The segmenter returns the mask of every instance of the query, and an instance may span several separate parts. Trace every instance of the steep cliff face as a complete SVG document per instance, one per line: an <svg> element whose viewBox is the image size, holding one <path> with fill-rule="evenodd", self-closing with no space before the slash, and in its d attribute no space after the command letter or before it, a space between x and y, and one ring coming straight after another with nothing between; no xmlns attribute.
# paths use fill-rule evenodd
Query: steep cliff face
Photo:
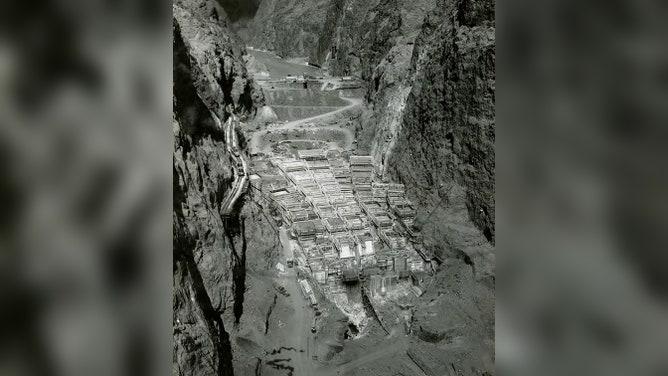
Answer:
<svg viewBox="0 0 668 376"><path fill-rule="evenodd" d="M430 211L448 195L443 193L454 185L464 187L468 215L488 240L494 243L494 80L495 57L494 46L494 2L489 0L429 0L351 1L331 0L326 25L312 59L321 62L328 61L332 74L357 74L366 84L366 112L361 118L357 133L360 151L371 153L379 163L382 175L404 181L412 190L412 194L421 208Z"/></svg>
<svg viewBox="0 0 668 376"><path fill-rule="evenodd" d="M188 57L197 69L192 70L191 78L194 85L198 90L198 94L209 109L224 122L225 107L231 104L233 112L243 115L254 115L257 107L263 100L261 92L256 86L248 74L242 57L245 51L236 35L229 30L230 24L222 7L210 0L176 0L173 7L173 16L183 38Z"/></svg>
<svg viewBox="0 0 668 376"><path fill-rule="evenodd" d="M415 9L431 9L416 26L408 27L400 0L394 8L388 6L391 2L359 4L357 13L346 8L340 19L333 45L338 56L329 63L335 73L357 74L367 82L366 111L358 124L357 137L361 151L374 155L383 177L406 184L408 195L418 208L416 224L420 229L420 245L445 260L432 287L416 305L412 330L416 338L411 356L434 374L446 374L457 368L457 373L476 375L493 373L494 355L494 164L495 113L494 109L495 69L494 2L490 0L440 0L434 3L419 2L410 14L415 15Z"/></svg>
<svg viewBox="0 0 668 376"><path fill-rule="evenodd" d="M376 134L371 146L375 155L382 156L384 174L393 180L405 183L410 197L418 207L417 226L421 228L422 245L441 257L445 263L437 276L436 289L429 291L416 307L413 328L423 350L414 354L436 374L446 374L455 369L466 375L494 374L494 236L495 114L494 105L495 81L494 0L441 0L432 14L427 15L415 43L409 70L399 87L411 87L406 96L391 94L397 89L382 84L387 71L387 58L375 69L374 77L381 77L378 90L370 96L375 116L381 118L393 110L382 110L382 98L393 98L404 103L400 110L394 110L397 126L390 122L369 122ZM434 315L440 315L444 319L434 320Z"/></svg>
<svg viewBox="0 0 668 376"><path fill-rule="evenodd" d="M263 0L254 16L251 20L241 20L235 24L236 31L246 44L257 48L270 50L284 57L306 57L314 50L322 31L329 0Z"/></svg>
<svg viewBox="0 0 668 376"><path fill-rule="evenodd" d="M411 68L413 75L412 91L408 96L396 145L389 155L388 171L390 175L407 184L421 207L438 209L439 202L448 200L447 190L455 186L464 187L468 215L489 242L494 243L494 161L495 117L494 104L495 82L495 49L494 4L492 0L478 1L470 0L443 0L438 12L426 19L422 33L416 42ZM420 186L436 187L435 191L424 193Z"/></svg>
<svg viewBox="0 0 668 376"><path fill-rule="evenodd" d="M396 143L398 134L401 130L403 114L408 96L412 89L413 79L411 64L415 41L422 31L423 22L426 17L436 11L437 0L344 1L340 0L332 0L328 13L325 28L318 42L317 48L311 59L328 65L333 75L354 75L360 77L366 85L365 95L367 111L361 119L356 136L361 153L371 153L382 166L380 170L384 171L387 157Z"/></svg>
<svg viewBox="0 0 668 376"><path fill-rule="evenodd" d="M233 354L230 333L243 314L246 260L248 251L247 226L253 234L259 230L246 225L245 214L224 218L220 215L221 204L234 179L231 156L227 153L222 124L232 113L242 116L251 116L262 103L262 96L247 75L238 42L229 30L225 13L217 4L204 0L200 1L177 1L174 5L173 36L173 51L174 81L173 92L174 172L174 215L174 300L173 304L174 334L174 373L192 375L232 375Z"/></svg>
<svg viewBox="0 0 668 376"><path fill-rule="evenodd" d="M412 51L412 45L419 32L423 19L434 7L437 0L363 0L331 0L328 9L323 31L319 36L317 48L311 53L312 60L321 63L329 63L332 74L341 75L353 74L369 81L375 68L388 54L393 48Z"/></svg>

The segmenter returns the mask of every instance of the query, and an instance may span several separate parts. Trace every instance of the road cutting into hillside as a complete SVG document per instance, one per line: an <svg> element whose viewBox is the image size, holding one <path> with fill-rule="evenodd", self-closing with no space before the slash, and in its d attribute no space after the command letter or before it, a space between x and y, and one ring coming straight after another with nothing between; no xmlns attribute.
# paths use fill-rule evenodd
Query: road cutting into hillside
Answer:
<svg viewBox="0 0 668 376"><path fill-rule="evenodd" d="M322 122L326 120L330 117L334 116L348 110L361 106L362 102L362 98L350 98L342 97L340 98L350 104L320 115L292 121L281 124L270 125L267 129L253 133L249 144L250 152L255 153L263 152L260 147L261 139L270 132L282 131L315 129L320 130L330 130L343 132L346 136L346 145L351 146L354 136L351 130L337 126L325 126L314 124L314 127L305 127L309 123Z"/></svg>

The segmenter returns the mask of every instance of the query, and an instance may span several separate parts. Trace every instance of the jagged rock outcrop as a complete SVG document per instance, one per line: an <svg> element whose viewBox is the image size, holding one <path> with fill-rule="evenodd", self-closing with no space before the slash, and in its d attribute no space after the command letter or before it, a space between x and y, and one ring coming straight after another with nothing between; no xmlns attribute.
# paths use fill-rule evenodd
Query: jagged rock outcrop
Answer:
<svg viewBox="0 0 668 376"><path fill-rule="evenodd" d="M424 17L433 10L437 0L331 0L325 22L323 31L320 35L316 49L312 51L311 60L321 64L328 63L331 72L336 75L357 75L370 83L374 69L393 48L411 51ZM393 54L400 54L399 50Z"/></svg>
<svg viewBox="0 0 668 376"><path fill-rule="evenodd" d="M224 9L229 18L233 22L235 21L249 19L254 17L262 0L216 0L217 3L221 5Z"/></svg>
<svg viewBox="0 0 668 376"><path fill-rule="evenodd" d="M242 115L254 115L258 104L263 102L262 93L247 72L243 58L245 51L237 36L229 29L230 23L225 14L224 9L212 0L176 0L173 7L173 17L178 26L186 45L188 57L198 69L193 70L191 78L203 102L222 120L225 113L225 107L231 105L235 113Z"/></svg>
<svg viewBox="0 0 668 376"><path fill-rule="evenodd" d="M173 157L174 289L173 315L174 335L174 351L173 370L175 374L192 375L233 375L233 347L230 333L243 314L247 253L262 252L266 248L256 247L249 252L248 245L258 243L247 239L248 227L251 234L259 232L254 224L247 225L246 214L223 218L220 214L221 203L234 180L231 157L227 151L222 123L233 113L239 116L252 116L263 103L263 97L247 74L238 40L229 30L225 12L214 2L202 0L198 1L178 1L174 4L173 35L173 64L174 68L173 111L174 153Z"/></svg>
<svg viewBox="0 0 668 376"><path fill-rule="evenodd" d="M437 289L424 295L433 303L417 305L413 329L421 340L421 360L438 374L446 372L449 365L466 375L478 375L484 372L493 373L494 355L494 240L495 112L494 105L495 83L495 37L493 0L441 0L434 13L427 16L415 44L408 77L411 88L401 110L396 133L389 130L386 124L374 124L377 134L391 133L391 142L386 143L376 138L373 142L374 152L385 157L383 168L386 176L406 184L408 193L420 211L415 223L421 228L422 245L445 261L436 283ZM435 320L440 314L448 319Z"/></svg>
<svg viewBox="0 0 668 376"><path fill-rule="evenodd" d="M422 33L416 42L411 68L413 74L412 91L407 98L400 132L396 144L389 157L389 174L411 187L435 187L438 194L421 195L418 188L410 189L422 207L431 207L448 195L443 189L455 185L464 186L469 217L482 232L489 242L494 243L494 206L495 75L495 47L494 4L492 0L479 1L471 0L443 0L438 12L426 18Z"/></svg>
<svg viewBox="0 0 668 376"><path fill-rule="evenodd" d="M432 288L415 307L413 331L417 338L415 356L438 375L456 368L464 374L493 372L494 346L494 142L495 38L493 1L459 0L417 1L348 2L336 19L335 35L328 48L328 37L322 37L316 56L321 62L328 57L332 73L359 75L366 83L366 110L360 121L356 136L361 152L370 152L379 163L380 173L389 180L405 183L411 200L417 205L421 245L445 261Z"/></svg>
<svg viewBox="0 0 668 376"><path fill-rule="evenodd" d="M360 121L356 137L361 152L372 154L381 165L381 171L385 170L386 160L395 144L402 125L403 114L408 96L412 89L413 77L411 70L411 60L416 39L421 32L424 18L433 13L437 5L437 0L344 1L340 0L332 0L329 8L325 30L321 35L317 49L312 56L312 60L329 66L331 72L336 75L354 75L362 79L366 84L366 110Z"/></svg>
<svg viewBox="0 0 668 376"><path fill-rule="evenodd" d="M367 84L366 95L367 112L362 116L357 136L361 151L371 153L380 164L382 175L404 181L413 188L412 193L422 208L431 209L443 197L430 195L434 187L450 187L455 184L465 187L467 211L471 219L490 242L494 243L494 78L494 2L473 0L427 0L353 1L331 0L324 30L311 60L329 64L332 74L351 74L359 76Z"/></svg>
<svg viewBox="0 0 668 376"><path fill-rule="evenodd" d="M251 20L241 20L235 24L236 31L246 44L257 48L270 50L284 57L307 57L314 50L322 31L329 0L263 0L254 16Z"/></svg>

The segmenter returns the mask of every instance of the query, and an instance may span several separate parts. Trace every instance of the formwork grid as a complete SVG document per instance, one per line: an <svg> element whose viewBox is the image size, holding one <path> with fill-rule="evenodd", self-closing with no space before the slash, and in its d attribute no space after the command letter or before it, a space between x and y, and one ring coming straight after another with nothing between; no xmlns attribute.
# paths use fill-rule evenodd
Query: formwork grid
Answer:
<svg viewBox="0 0 668 376"><path fill-rule="evenodd" d="M345 294L345 282L368 281L364 284L371 294L379 294L378 285L385 291L385 284L379 284L374 276L381 274L387 278L406 277L411 273L424 271L427 266L405 235L412 236L412 221L415 217L415 209L406 196L405 187L401 184L374 182L374 171L373 158L369 156L351 156L349 162L341 157L328 157L332 153L325 151L301 151L297 153L300 158L275 157L271 162L280 171L291 186L279 189L271 193L300 247L313 280L317 281L327 298L341 306L342 311L358 314L357 308L344 303L341 294Z"/></svg>

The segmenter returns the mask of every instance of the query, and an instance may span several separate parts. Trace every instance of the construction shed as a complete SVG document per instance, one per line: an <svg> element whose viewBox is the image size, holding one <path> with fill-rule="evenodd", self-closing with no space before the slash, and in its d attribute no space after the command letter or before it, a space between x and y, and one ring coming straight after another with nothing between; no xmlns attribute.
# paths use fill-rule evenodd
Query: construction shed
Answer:
<svg viewBox="0 0 668 376"><path fill-rule="evenodd" d="M315 235L316 233L316 228L313 222L314 221L302 221L298 222L294 222L293 224L293 228L295 232L296 236L308 236Z"/></svg>
<svg viewBox="0 0 668 376"><path fill-rule="evenodd" d="M307 150L299 150L298 153L299 158L309 161L322 160L327 160L327 154L324 150L320 149L311 149Z"/></svg>
<svg viewBox="0 0 668 376"><path fill-rule="evenodd" d="M344 222L341 218L337 217L332 217L334 218L328 218L324 219L325 226L329 232L337 232L344 231L346 230L346 226Z"/></svg>
<svg viewBox="0 0 668 376"><path fill-rule="evenodd" d="M352 166L356 166L373 165L373 157L371 156L351 156L350 159L350 165Z"/></svg>

